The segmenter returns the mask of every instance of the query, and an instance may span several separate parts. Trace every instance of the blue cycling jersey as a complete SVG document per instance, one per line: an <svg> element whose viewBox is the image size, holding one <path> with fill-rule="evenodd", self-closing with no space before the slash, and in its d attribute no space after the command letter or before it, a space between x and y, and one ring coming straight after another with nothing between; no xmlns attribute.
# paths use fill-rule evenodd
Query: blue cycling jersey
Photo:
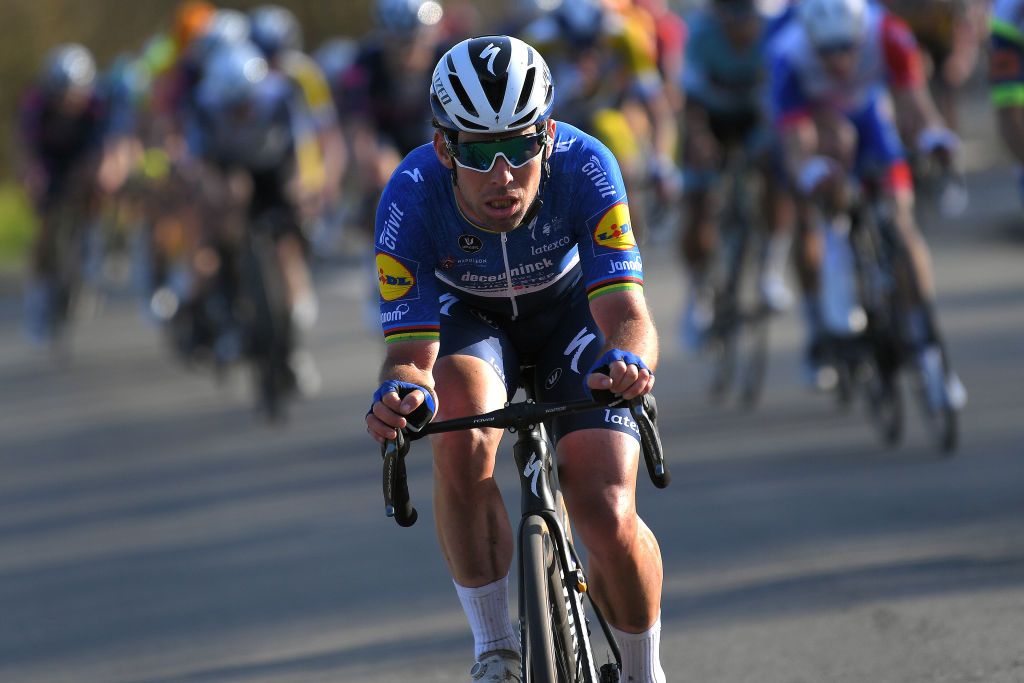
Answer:
<svg viewBox="0 0 1024 683"><path fill-rule="evenodd" d="M506 233L492 232L473 224L460 212L454 195L451 172L440 163L430 143L413 150L397 169L385 189L377 209L375 240L381 323L386 342L439 339L441 313L446 305L456 299L514 320L570 303L575 287L584 286L591 300L606 293L643 286L642 263L631 226L624 183L615 157L600 141L572 126L559 121L550 160L550 174L541 191L542 206L532 222ZM474 172L459 168L458 173Z"/></svg>

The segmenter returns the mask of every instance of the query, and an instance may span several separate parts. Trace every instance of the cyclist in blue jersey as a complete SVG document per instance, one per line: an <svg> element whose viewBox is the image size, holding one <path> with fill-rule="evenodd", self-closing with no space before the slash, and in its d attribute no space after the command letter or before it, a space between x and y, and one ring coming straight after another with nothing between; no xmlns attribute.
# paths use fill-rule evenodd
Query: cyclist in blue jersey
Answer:
<svg viewBox="0 0 1024 683"><path fill-rule="evenodd" d="M366 419L368 432L379 442L396 437L396 430L425 413L443 419L493 410L507 403L516 388L521 360L533 359L541 382L540 401L584 398L591 389L607 389L628 399L651 392L658 349L656 333L644 298L642 262L631 230L628 204L617 162L605 146L580 129L552 120L553 87L547 65L539 53L516 37L488 36L463 41L444 54L433 72L430 96L436 130L433 141L410 152L392 176L377 208L375 239L381 322L387 348L378 390ZM662 566L658 541L636 513L635 492L639 445L636 427L623 409L610 409L555 419L553 432L567 507L589 552L591 592L613 625L623 656L623 681L666 681L659 660ZM513 548L511 528L493 473L501 430L484 429L434 436L435 514L440 544L475 637L475 680L519 681L519 637L508 616L507 587ZM402 399L396 391L401 388L413 389Z"/></svg>

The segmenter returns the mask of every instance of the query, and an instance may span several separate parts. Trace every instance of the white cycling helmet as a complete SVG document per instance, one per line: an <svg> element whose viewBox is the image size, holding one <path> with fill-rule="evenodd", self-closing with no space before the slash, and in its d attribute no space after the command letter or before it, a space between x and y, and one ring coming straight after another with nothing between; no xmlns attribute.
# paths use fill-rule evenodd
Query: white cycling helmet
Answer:
<svg viewBox="0 0 1024 683"><path fill-rule="evenodd" d="M434 70L430 90L430 101L434 117L441 128L478 133L501 133L519 130L549 118L553 104L553 84L548 66L539 53L525 42L511 36L486 36L463 40L442 56Z"/></svg>
<svg viewBox="0 0 1024 683"><path fill-rule="evenodd" d="M802 0L798 5L798 12L801 23L812 44L818 48L851 45L861 42L866 29L866 0Z"/></svg>
<svg viewBox="0 0 1024 683"><path fill-rule="evenodd" d="M199 86L199 100L208 106L215 108L224 108L251 101L269 73L269 68L260 50L248 41L236 44L222 45L211 55Z"/></svg>
<svg viewBox="0 0 1024 683"><path fill-rule="evenodd" d="M249 12L250 30L250 40L262 50L265 56L269 59L286 50L301 50L303 46L303 38L301 26L293 12L287 8L277 5L263 5L255 8Z"/></svg>
<svg viewBox="0 0 1024 683"><path fill-rule="evenodd" d="M91 52L81 44L71 43L56 46L47 55L43 72L43 87L47 92L58 94L71 90L87 91L92 89L96 81L97 71L95 62Z"/></svg>
<svg viewBox="0 0 1024 683"><path fill-rule="evenodd" d="M376 4L375 17L377 23L381 28L390 33L399 35L412 33L420 29L437 25L443 17L443 8L437 0L377 0Z"/></svg>

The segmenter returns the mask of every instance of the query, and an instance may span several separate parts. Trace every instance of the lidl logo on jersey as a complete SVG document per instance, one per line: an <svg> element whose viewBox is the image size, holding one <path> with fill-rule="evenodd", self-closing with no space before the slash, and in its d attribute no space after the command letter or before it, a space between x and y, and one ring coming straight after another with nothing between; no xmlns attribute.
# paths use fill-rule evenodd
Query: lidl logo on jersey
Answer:
<svg viewBox="0 0 1024 683"><path fill-rule="evenodd" d="M379 253L375 256L378 275L378 284L381 296L386 301L393 301L407 294L415 284L415 279L408 269L396 259L388 254Z"/></svg>
<svg viewBox="0 0 1024 683"><path fill-rule="evenodd" d="M612 206L601 219L593 234L595 242L600 246L621 250L629 250L635 248L636 244L630 222L630 218L627 204L621 202Z"/></svg>

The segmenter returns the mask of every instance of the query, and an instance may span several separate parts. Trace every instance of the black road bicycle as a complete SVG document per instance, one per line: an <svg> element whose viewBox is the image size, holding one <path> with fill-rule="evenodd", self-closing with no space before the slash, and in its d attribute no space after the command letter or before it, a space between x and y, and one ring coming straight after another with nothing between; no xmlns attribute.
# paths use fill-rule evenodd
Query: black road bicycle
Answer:
<svg viewBox="0 0 1024 683"><path fill-rule="evenodd" d="M848 404L857 393L862 393L870 419L885 444L894 445L902 439L905 419L899 375L907 375L930 436L943 453L950 454L956 449L958 441L958 410L945 399L939 406L929 394L928 380L915 358L922 349L919 332L911 329L910 310L922 300L913 271L909 249L903 240L887 205L873 188L853 189L855 199L850 210L851 224L849 239L852 252L854 287L857 300L865 313L863 329L855 334L825 336L826 355L836 370L835 388L841 404ZM942 377L948 377L951 370L948 357L942 348L939 359ZM934 317L934 311L929 309L925 314Z"/></svg>
<svg viewBox="0 0 1024 683"><path fill-rule="evenodd" d="M518 434L513 451L520 477L522 514L517 537L518 558L519 614L523 683L614 683L620 681L621 657L615 640L597 604L589 598L587 580L572 540L569 521L558 485L553 450L545 423L560 415L606 408L616 402L589 400L561 403L534 403L533 367L526 366L523 373L526 400L486 414L430 423L418 432L399 430L397 439L383 444L383 489L387 516L392 516L401 527L414 525L418 516L409 499L405 461L412 441L428 434L485 427L503 428ZM656 426L657 407L652 395L629 401L629 410L639 429L644 460L653 483L660 489L668 485L670 479ZM591 647L589 621L584 602L585 597L606 639L610 653L609 662L598 665Z"/></svg>
<svg viewBox="0 0 1024 683"><path fill-rule="evenodd" d="M238 258L240 289L235 311L245 333L245 351L252 369L258 404L269 420L278 421L285 417L286 400L295 390L295 377L289 361L295 342L286 285L272 230L275 222L288 219L271 209L258 216L247 231Z"/></svg>
<svg viewBox="0 0 1024 683"><path fill-rule="evenodd" d="M759 186L754 173L750 171L746 156L738 149L729 153L723 177L723 204L718 218L720 241L711 275L713 314L705 345L711 355L710 397L717 402L725 401L734 389L742 407L749 409L755 407L762 393L768 360L769 322L772 312L756 293L756 278L760 270L765 242L753 203L759 195Z"/></svg>

